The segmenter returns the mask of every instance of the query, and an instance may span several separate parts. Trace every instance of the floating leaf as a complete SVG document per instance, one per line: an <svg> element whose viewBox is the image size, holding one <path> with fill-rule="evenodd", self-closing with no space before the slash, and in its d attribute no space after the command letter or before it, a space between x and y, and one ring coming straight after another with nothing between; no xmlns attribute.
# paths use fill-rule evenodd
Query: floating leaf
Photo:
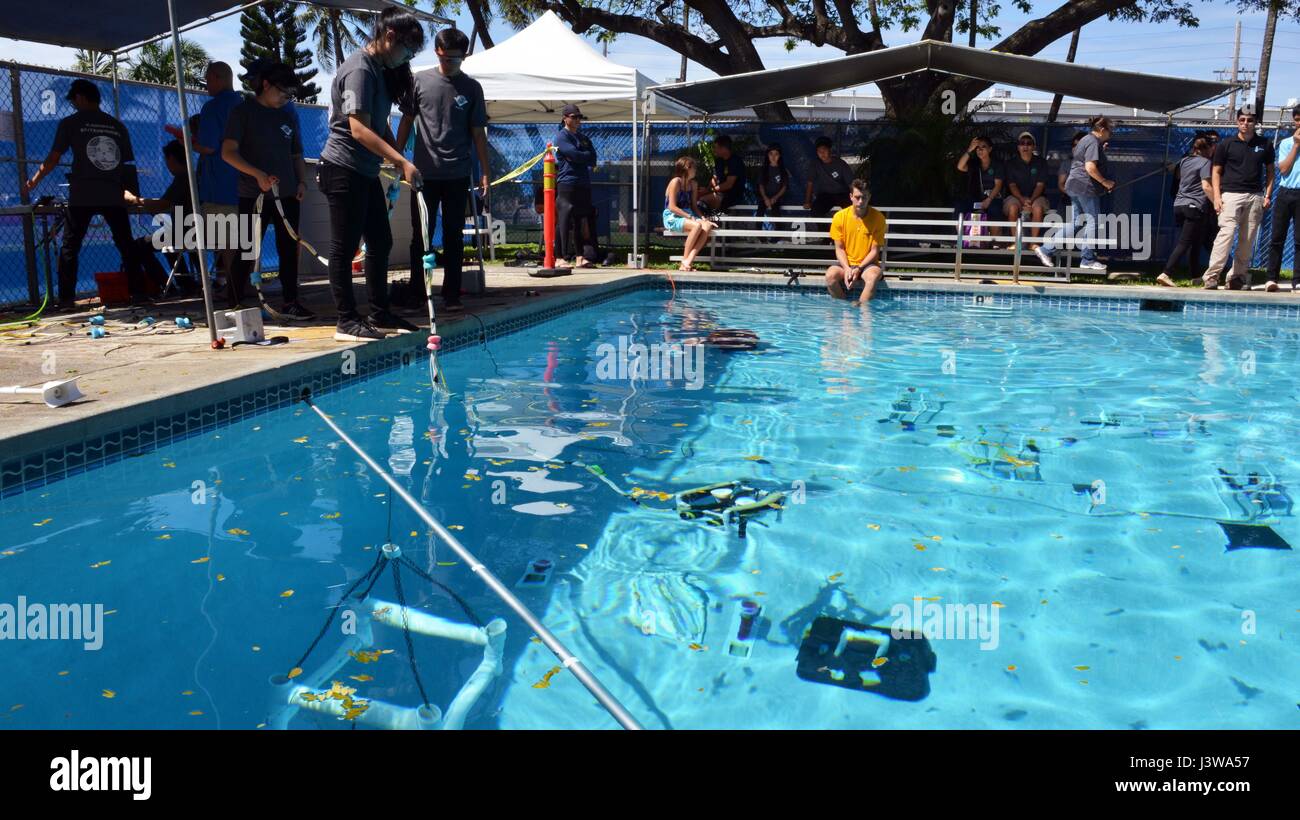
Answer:
<svg viewBox="0 0 1300 820"><path fill-rule="evenodd" d="M888 662L888 658L883 657L874 658L871 664L875 668L882 666Z"/></svg>
<svg viewBox="0 0 1300 820"><path fill-rule="evenodd" d="M441 566L448 567L457 565L460 562L452 561L446 562L437 562L437 566Z"/></svg>
<svg viewBox="0 0 1300 820"><path fill-rule="evenodd" d="M32 526L41 527L51 522L53 518L46 518L39 522L35 522Z"/></svg>
<svg viewBox="0 0 1300 820"><path fill-rule="evenodd" d="M707 651L707 646L702 645L697 643L692 643L688 645L689 649L693 651Z"/></svg>
<svg viewBox="0 0 1300 820"><path fill-rule="evenodd" d="M301 444L306 443L309 439L305 436L293 439L293 442Z"/></svg>
<svg viewBox="0 0 1300 820"><path fill-rule="evenodd" d="M867 525L869 529L875 531L879 531L882 527L878 524L872 523Z"/></svg>
<svg viewBox="0 0 1300 820"><path fill-rule="evenodd" d="M175 468L175 464L176 463L168 461L170 462L164 462L161 466L168 468Z"/></svg>
<svg viewBox="0 0 1300 820"><path fill-rule="evenodd" d="M289 679L293 679L299 676L303 673L303 669L300 667L295 667L290 670L286 677Z"/></svg>
<svg viewBox="0 0 1300 820"><path fill-rule="evenodd" d="M107 561L103 561L90 565L90 568L97 569L107 565L111 564L111 560Z"/></svg>
<svg viewBox="0 0 1300 820"><path fill-rule="evenodd" d="M914 472L917 468L914 466L900 466L896 468L902 473Z"/></svg>
<svg viewBox="0 0 1300 820"><path fill-rule="evenodd" d="M542 679L532 685L532 688L539 689L544 689L549 688L551 678L562 670L560 666L554 666L540 678Z"/></svg>
<svg viewBox="0 0 1300 820"><path fill-rule="evenodd" d="M1010 665L1005 669L1009 672L1012 672L1016 671L1018 667L1015 665Z"/></svg>
<svg viewBox="0 0 1300 820"><path fill-rule="evenodd" d="M923 552L927 550L924 544L918 542L913 544L914 549L918 551L922 551Z"/></svg>
<svg viewBox="0 0 1300 820"><path fill-rule="evenodd" d="M374 680L373 676L364 674L358 675L350 676L351 679L361 682L368 682Z"/></svg>
<svg viewBox="0 0 1300 820"><path fill-rule="evenodd" d="M205 556L191 561L192 564L199 564L206 563L210 561L210 556Z"/></svg>
<svg viewBox="0 0 1300 820"><path fill-rule="evenodd" d="M204 714L201 710L193 710L189 712L189 716L200 716Z"/></svg>
<svg viewBox="0 0 1300 820"><path fill-rule="evenodd" d="M332 520L337 519L341 516L341 512L333 512L335 513L322 514L320 518L327 520Z"/></svg>
<svg viewBox="0 0 1300 820"><path fill-rule="evenodd" d="M190 696L194 695L193 690L185 690L180 693L184 696Z"/></svg>
<svg viewBox="0 0 1300 820"><path fill-rule="evenodd" d="M172 536L169 534L163 534L156 537L156 540L170 540Z"/></svg>
<svg viewBox="0 0 1300 820"><path fill-rule="evenodd" d="M829 582L833 582L837 580L843 576L843 572L837 572L827 577Z"/></svg>
<svg viewBox="0 0 1300 820"><path fill-rule="evenodd" d="M103 689L101 693L103 698L110 699L115 698L117 694L114 690L107 689Z"/></svg>
<svg viewBox="0 0 1300 820"><path fill-rule="evenodd" d="M454 525L449 525L448 529L455 530L464 530L464 525L452 524Z"/></svg>
<svg viewBox="0 0 1300 820"><path fill-rule="evenodd" d="M353 651L351 650L347 653L354 659L363 664L375 662L380 658L381 653L376 650L367 650Z"/></svg>
<svg viewBox="0 0 1300 820"><path fill-rule="evenodd" d="M1084 665L1081 665L1073 667L1076 671L1086 671L1090 670L1090 666Z"/></svg>
<svg viewBox="0 0 1300 820"><path fill-rule="evenodd" d="M59 672L58 671L58 676L66 676L69 674L69 670L63 670Z"/></svg>
<svg viewBox="0 0 1300 820"><path fill-rule="evenodd" d="M231 528L226 531L229 535L242 536L249 535L249 532L240 528Z"/></svg>
<svg viewBox="0 0 1300 820"><path fill-rule="evenodd" d="M216 579L216 580L220 582L225 580L225 576L222 574L217 574Z"/></svg>
<svg viewBox="0 0 1300 820"><path fill-rule="evenodd" d="M280 593L280 598L288 598L293 596L295 590L288 589Z"/></svg>
<svg viewBox="0 0 1300 820"><path fill-rule="evenodd" d="M585 550L585 549L589 549L589 548L588 544L584 543L577 543L576 546Z"/></svg>

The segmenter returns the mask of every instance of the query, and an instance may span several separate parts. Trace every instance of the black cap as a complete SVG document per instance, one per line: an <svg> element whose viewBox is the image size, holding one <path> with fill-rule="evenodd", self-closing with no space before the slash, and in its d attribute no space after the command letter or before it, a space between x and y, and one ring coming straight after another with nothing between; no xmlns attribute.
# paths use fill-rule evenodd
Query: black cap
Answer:
<svg viewBox="0 0 1300 820"><path fill-rule="evenodd" d="M571 116L575 116L580 119L587 119L582 114L579 107L575 104L566 104L562 111L562 115L566 117Z"/></svg>
<svg viewBox="0 0 1300 820"><path fill-rule="evenodd" d="M101 96L98 87L90 80L78 78L72 81L66 96L67 101L72 101L76 95L80 95L90 100L96 104L100 104Z"/></svg>

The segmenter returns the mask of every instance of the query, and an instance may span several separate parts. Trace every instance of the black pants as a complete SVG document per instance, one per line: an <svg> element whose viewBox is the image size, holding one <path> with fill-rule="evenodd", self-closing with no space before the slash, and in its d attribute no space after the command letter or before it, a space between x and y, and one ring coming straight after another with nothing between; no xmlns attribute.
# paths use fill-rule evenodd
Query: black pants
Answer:
<svg viewBox="0 0 1300 820"><path fill-rule="evenodd" d="M815 195L812 202L811 215L815 217L825 217L830 215L831 211L846 207L850 204L850 197L848 192L842 193L823 193Z"/></svg>
<svg viewBox="0 0 1300 820"><path fill-rule="evenodd" d="M270 194L263 197L260 224L263 237L271 224L275 227L275 239L279 263L279 277L284 303L294 302L298 299L299 255L298 244L290 235ZM247 290L249 278L255 262L241 251L234 264L233 274L227 276L228 293L232 306L240 302ZM281 197L280 201L290 226L296 234L300 221L300 204L295 197ZM238 205L241 218L250 218L255 210L256 198L240 197Z"/></svg>
<svg viewBox="0 0 1300 820"><path fill-rule="evenodd" d="M59 302L66 303L74 301L76 296L79 256L85 235L94 215L102 215L110 230L113 242L122 258L122 271L129 271L133 264L134 256L129 215L125 207L105 206L89 206L69 205L63 243L58 262L58 282Z"/></svg>
<svg viewBox="0 0 1300 820"><path fill-rule="evenodd" d="M441 296L444 303L453 304L459 303L461 294L464 246L463 233L468 199L469 177L451 180L425 179L419 195L423 197L428 213L428 233L432 237L441 212L443 248L441 258L443 273ZM420 292L427 295L424 277L415 275L417 271L422 271L422 258L430 249L423 247L423 238L418 230L419 218L418 204L413 196L411 202L412 222L417 228L413 231L411 249L412 284L419 283Z"/></svg>
<svg viewBox="0 0 1300 820"><path fill-rule="evenodd" d="M1185 205L1175 206L1175 223L1179 230L1178 240L1163 269L1165 274L1171 274L1185 254L1188 260L1189 275L1194 278L1200 276L1204 271L1199 271L1200 253L1204 243L1204 233L1209 220L1207 213L1213 214L1212 206L1207 203L1203 209Z"/></svg>
<svg viewBox="0 0 1300 820"><path fill-rule="evenodd" d="M366 242L365 277L370 305L377 310L388 309L387 269L392 243L385 193L379 177L367 177L343 167L322 160L318 165L318 187L327 200L330 212L331 242L328 254L330 283L340 323L359 318L352 283L351 264L362 240Z"/></svg>
<svg viewBox="0 0 1300 820"><path fill-rule="evenodd" d="M595 210L592 204L592 190L590 186L558 186L556 197L556 256L573 262L579 254L594 263L598 258L595 218Z"/></svg>
<svg viewBox="0 0 1300 820"><path fill-rule="evenodd" d="M1300 188L1281 187L1277 191L1273 204L1272 231L1270 243L1266 281L1275 282L1279 279L1283 251L1285 244L1288 227L1293 225L1295 230L1294 245L1295 249L1293 267L1300 266ZM1293 286L1300 280L1293 270Z"/></svg>

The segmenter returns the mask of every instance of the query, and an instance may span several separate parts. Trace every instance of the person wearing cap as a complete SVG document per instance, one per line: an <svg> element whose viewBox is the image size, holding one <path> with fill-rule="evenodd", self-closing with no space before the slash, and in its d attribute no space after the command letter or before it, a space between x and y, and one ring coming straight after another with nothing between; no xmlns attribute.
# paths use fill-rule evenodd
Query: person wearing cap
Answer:
<svg viewBox="0 0 1300 820"><path fill-rule="evenodd" d="M591 141L579 128L585 118L576 104L566 104L563 109L561 126L554 142L557 162L556 177L556 268L570 267L566 260L573 258L573 267L584 268L596 267L592 260L598 257L595 240L590 171L597 163L597 154Z"/></svg>
<svg viewBox="0 0 1300 820"><path fill-rule="evenodd" d="M475 155L478 163L478 195L487 198L489 191L489 158L486 131L488 118L482 85L461 71L461 65L469 46L469 37L457 29L448 27L435 36L435 50L439 66L415 73L410 108L402 113L397 134L397 144L404 147L412 126L416 131L414 154L415 164L423 179L423 188L419 192L427 206L429 222L428 233L432 237L439 210L442 214L443 236L443 277L441 291L442 308L447 311L464 310L460 300L464 246L461 232L466 213ZM412 267L420 263L412 258Z"/></svg>
<svg viewBox="0 0 1300 820"><path fill-rule="evenodd" d="M1275 158L1273 147L1269 141L1256 133L1256 119L1253 107L1247 105L1237 112L1238 132L1233 138L1220 142L1214 150L1211 183L1213 191L1212 207L1219 216L1219 228L1203 281L1205 289L1218 288L1221 270L1225 270L1235 237L1237 242L1231 270L1227 275L1227 288L1236 290L1248 286L1250 260L1257 232L1265 210L1269 207L1274 182L1273 169Z"/></svg>
<svg viewBox="0 0 1300 820"><path fill-rule="evenodd" d="M191 129L194 150L200 155L196 175L197 189L203 213L229 217L238 213L238 172L222 158L222 142L231 111L244 101L244 95L233 87L234 76L231 66L224 62L217 61L209 64L205 73L205 87L211 99L204 103L198 116L198 129ZM205 243L214 249L219 270L229 283L238 255L238 237L216 230L214 236L205 236Z"/></svg>
<svg viewBox="0 0 1300 820"><path fill-rule="evenodd" d="M1004 200L1003 209L1005 218L1009 221L1015 221L1025 212L1032 222L1041 222L1050 206L1045 194L1049 172L1046 161L1035 152L1037 142L1030 131L1022 131L1017 138L1017 155L1007 162L1004 167L1009 193ZM1030 228L1031 237L1037 238L1042 231L1039 227ZM1038 243L1031 243L1030 248L1036 251Z"/></svg>
<svg viewBox="0 0 1300 820"><path fill-rule="evenodd" d="M113 242L122 257L122 270L129 270L134 262L131 227L124 196L127 192L138 193L138 181L129 133L123 123L100 109L101 95L97 86L87 79L76 79L71 83L66 98L76 111L58 123L51 151L34 174L23 186L25 192L30 192L55 169L64 153L72 151L72 167L69 175L68 214L63 243L58 262L58 308L69 310L75 308L79 255L85 235L94 216L102 215L110 230Z"/></svg>
<svg viewBox="0 0 1300 820"><path fill-rule="evenodd" d="M240 173L238 184L240 220L251 222L261 196L260 231L274 224L283 302L281 313L294 319L309 319L314 317L298 300L299 251L294 235L299 227L300 204L306 192L306 169L297 118L284 108L297 89L297 76L287 64L277 63L266 68L257 79L255 96L231 110L222 142L222 158ZM232 273L227 277L231 308L241 307L254 261L252 251L260 242L260 235L250 247L242 248Z"/></svg>

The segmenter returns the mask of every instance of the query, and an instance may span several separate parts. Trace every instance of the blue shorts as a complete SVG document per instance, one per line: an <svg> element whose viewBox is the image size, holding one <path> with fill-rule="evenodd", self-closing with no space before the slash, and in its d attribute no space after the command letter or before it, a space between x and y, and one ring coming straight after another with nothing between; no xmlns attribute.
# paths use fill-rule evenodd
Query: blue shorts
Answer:
<svg viewBox="0 0 1300 820"><path fill-rule="evenodd" d="M679 216L669 209L665 208L663 212L663 224L666 231L677 232L683 232L685 217Z"/></svg>

